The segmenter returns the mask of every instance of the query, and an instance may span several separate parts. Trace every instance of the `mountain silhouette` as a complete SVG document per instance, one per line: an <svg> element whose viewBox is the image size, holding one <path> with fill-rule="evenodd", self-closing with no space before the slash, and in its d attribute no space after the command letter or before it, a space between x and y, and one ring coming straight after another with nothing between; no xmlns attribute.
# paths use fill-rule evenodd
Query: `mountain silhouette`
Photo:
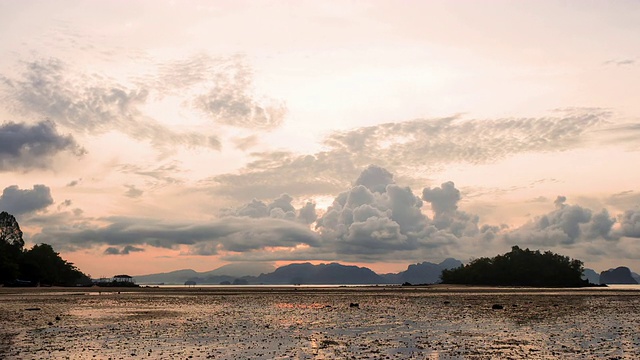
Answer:
<svg viewBox="0 0 640 360"><path fill-rule="evenodd" d="M199 285L205 284L236 283L285 285L294 284L335 284L400 284L408 282L414 284L426 284L439 282L442 270L455 268L463 264L458 260L450 258L438 264L427 262L409 265L405 271L380 275L368 268L334 263L314 265L310 263L294 263L280 267L272 271L267 271L274 268L271 264L262 264L243 267L248 264L229 264L207 272L198 272L188 269L163 273L133 276L137 284L174 284L181 285L188 281L192 281ZM258 270L263 273L257 275Z"/></svg>

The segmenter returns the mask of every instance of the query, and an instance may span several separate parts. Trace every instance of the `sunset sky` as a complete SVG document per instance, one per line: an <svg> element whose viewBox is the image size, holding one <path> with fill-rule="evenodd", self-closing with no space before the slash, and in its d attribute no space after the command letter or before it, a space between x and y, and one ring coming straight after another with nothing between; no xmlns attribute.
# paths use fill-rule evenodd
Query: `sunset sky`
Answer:
<svg viewBox="0 0 640 360"><path fill-rule="evenodd" d="M401 271L410 263L456 258L463 261L508 251L512 245L552 251L583 260L586 266L599 271L622 265L640 271L640 1L586 1L0 1L0 209L17 217L28 245L48 243L66 259L94 277L125 273L136 275L190 268L201 272L234 262L337 262L367 266L378 272Z"/></svg>

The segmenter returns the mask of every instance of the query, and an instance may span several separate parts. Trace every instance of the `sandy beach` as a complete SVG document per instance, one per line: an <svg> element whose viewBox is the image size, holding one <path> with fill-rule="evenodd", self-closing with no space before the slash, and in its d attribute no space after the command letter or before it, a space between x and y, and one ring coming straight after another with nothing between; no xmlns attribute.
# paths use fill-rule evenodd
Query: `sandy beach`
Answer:
<svg viewBox="0 0 640 360"><path fill-rule="evenodd" d="M415 288L394 287L286 288L197 288L83 289L46 288L14 289L0 287L0 359L126 359L130 358L181 359L464 359L524 358L535 359L635 359L640 357L640 293L635 291L586 289L573 290L469 288L440 286ZM493 304L501 305L504 309L492 309Z"/></svg>

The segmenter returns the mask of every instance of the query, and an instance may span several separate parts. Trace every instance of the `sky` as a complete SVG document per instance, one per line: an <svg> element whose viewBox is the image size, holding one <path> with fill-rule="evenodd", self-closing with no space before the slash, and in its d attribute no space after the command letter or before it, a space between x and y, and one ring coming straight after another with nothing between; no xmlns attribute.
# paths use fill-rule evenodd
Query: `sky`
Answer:
<svg viewBox="0 0 640 360"><path fill-rule="evenodd" d="M640 62L640 1L139 1L26 1L0 1L0 209L16 216L28 245L47 243L83 271L97 277L123 273L138 275L188 268L203 272L229 263L262 262L281 265L293 262L336 262L366 266L380 273L405 270L408 264L454 257L463 261L506 252L513 246L555 252L581 260L596 272L623 265L640 272Z"/></svg>

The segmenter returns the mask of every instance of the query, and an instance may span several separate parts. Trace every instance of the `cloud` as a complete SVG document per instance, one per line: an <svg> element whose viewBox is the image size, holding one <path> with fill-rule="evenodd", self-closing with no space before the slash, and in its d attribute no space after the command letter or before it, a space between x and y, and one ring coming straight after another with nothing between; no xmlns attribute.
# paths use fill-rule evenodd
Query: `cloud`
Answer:
<svg viewBox="0 0 640 360"><path fill-rule="evenodd" d="M81 178L79 179L70 181L66 186L69 187L74 187L78 185L82 180Z"/></svg>
<svg viewBox="0 0 640 360"><path fill-rule="evenodd" d="M631 58L626 58L628 59L623 59L609 60L604 63L606 65L625 66L629 66L634 65L636 64L636 60Z"/></svg>
<svg viewBox="0 0 640 360"><path fill-rule="evenodd" d="M205 54L200 54L186 59L159 65L158 76L153 80L155 85L163 94L176 94L178 90L192 95L191 104L217 123L242 128L257 130L270 130L280 126L287 112L287 108L284 103L267 97L259 98L255 95L252 88L253 80L253 73L244 56L239 55L228 57L212 57Z"/></svg>
<svg viewBox="0 0 640 360"><path fill-rule="evenodd" d="M244 151L245 151L255 146L259 143L259 140L257 136L253 135L251 135L251 136L239 138L234 139L233 141L237 149Z"/></svg>
<svg viewBox="0 0 640 360"><path fill-rule="evenodd" d="M606 209L594 214L592 210L576 205L567 205L565 196L558 196L554 202L556 210L539 217L517 229L506 234L504 238L510 244L527 244L545 247L553 247L557 246L568 247L578 243L592 242L598 239L611 240L617 240L618 236L613 233L613 226L616 220L611 217Z"/></svg>
<svg viewBox="0 0 640 360"><path fill-rule="evenodd" d="M127 255L133 252L144 252L143 248L127 245L121 249L114 247L108 247L104 252L105 255Z"/></svg>
<svg viewBox="0 0 640 360"><path fill-rule="evenodd" d="M430 203L436 215L453 212L458 209L457 204L461 198L460 192L455 186L453 182L445 182L440 187L428 188L423 189L422 199Z"/></svg>
<svg viewBox="0 0 640 360"><path fill-rule="evenodd" d="M236 209L228 209L223 212L222 216L231 216L257 218L266 218L266 217L296 221L306 224L312 224L317 218L317 214L315 208L315 203L307 202L301 209L296 210L292 204L293 198L287 194L283 194L271 202L267 204L260 200L254 199Z"/></svg>
<svg viewBox="0 0 640 360"><path fill-rule="evenodd" d="M318 216L316 210L316 204L312 202L308 202L298 211L298 215L297 219L301 222L307 224L311 224L315 222L317 220Z"/></svg>
<svg viewBox="0 0 640 360"><path fill-rule="evenodd" d="M321 234L325 245L339 256L355 259L364 259L371 261L397 257L414 258L424 257L432 251L446 252L448 246L453 246L464 238L479 235L479 230L456 234L446 229L437 228L434 222L422 212L423 201L408 187L402 187L394 183L392 175L385 169L375 166L369 166L362 172L355 185L349 190L338 195L325 214L317 220L316 230Z"/></svg>
<svg viewBox="0 0 640 360"><path fill-rule="evenodd" d="M385 192L387 185L394 183L393 182L393 176L390 172L385 169L378 166L370 165L364 169L356 181L354 185L362 185L372 191L377 192Z"/></svg>
<svg viewBox="0 0 640 360"><path fill-rule="evenodd" d="M44 185L34 185L32 189L21 189L15 184L4 189L2 194L0 197L0 209L14 215L28 214L42 210L53 204L50 188Z"/></svg>
<svg viewBox="0 0 640 360"><path fill-rule="evenodd" d="M250 154L255 158L236 174L225 174L209 179L209 184L216 195L233 194L239 200L248 200L252 198L272 197L285 192L297 196L335 193L345 188L360 174L360 170L373 163L395 173L413 179L417 183L425 180L425 174L431 170L453 163L484 164L491 163L519 154L541 152L558 152L592 145L592 133L606 127L611 115L607 110L597 109L558 109L551 117L533 118L480 119L467 120L457 117L416 120L382 124L332 133L324 139L325 151L303 155L280 151Z"/></svg>
<svg viewBox="0 0 640 360"><path fill-rule="evenodd" d="M255 198L271 198L286 193L297 196L325 194L334 194L342 190L349 185L352 179L358 176L359 170L354 164L350 157L330 152L323 152L313 155L300 156L289 152L275 152L271 153L253 153L254 160L237 174L225 174L216 176L206 180L202 185L210 189L211 193L217 196L231 196L238 200L245 201Z"/></svg>
<svg viewBox="0 0 640 360"><path fill-rule="evenodd" d="M131 198L137 198L143 195L144 191L137 188L133 185L125 185L128 189L125 193L124 195Z"/></svg>
<svg viewBox="0 0 640 360"><path fill-rule="evenodd" d="M621 216L620 223L620 235L633 238L640 238L640 211L636 210L628 210Z"/></svg>
<svg viewBox="0 0 640 360"><path fill-rule="evenodd" d="M27 170L37 168L48 168L51 166L53 157L59 153L64 152L68 152L76 156L80 156L84 153L84 149L80 148L72 136L59 134L54 123L49 121L42 121L34 125L11 122L4 123L0 125L0 171L22 169Z"/></svg>
<svg viewBox="0 0 640 360"><path fill-rule="evenodd" d="M63 203L58 204L57 209L59 211L63 209L71 206L72 205L72 201L69 199L67 199L62 202Z"/></svg>
<svg viewBox="0 0 640 360"><path fill-rule="evenodd" d="M591 109L585 112L573 112L559 117L465 120L455 117L436 119L426 119L384 124L334 133L326 139L325 143L335 149L342 149L354 156L368 160L383 159L384 165L402 159L403 164L419 165L423 163L432 164L458 162L477 164L493 162L515 154L536 151L561 151L578 146L585 141L585 132L602 124L611 115L603 110Z"/></svg>
<svg viewBox="0 0 640 360"><path fill-rule="evenodd" d="M180 166L180 162L173 161L161 164L155 164L148 166L133 164L123 164L118 166L117 170L125 174L131 174L141 176L150 180L148 181L158 186L163 186L177 184L182 184L184 181L175 175L182 173L183 171Z"/></svg>
<svg viewBox="0 0 640 360"><path fill-rule="evenodd" d="M83 224L79 227L73 224L51 223L39 233L33 236L34 241L52 244L58 249L73 250L92 247L98 245L107 245L114 247L130 245L135 246L146 245L165 248L170 248L180 245L190 245L194 254L209 255L221 252L241 252L258 250L273 247L293 248L302 244L313 247L319 245L317 235L309 230L307 226L290 221L272 218L255 219L246 217L227 217L200 224L171 223L164 221L142 218L114 217L100 220L108 224L101 226Z"/></svg>
<svg viewBox="0 0 640 360"><path fill-rule="evenodd" d="M452 256L466 257L490 255L514 245L543 249L580 249L592 259L598 257L598 251L608 254L619 252L628 239L640 237L640 216L637 211L628 211L616 219L605 209L596 211L577 205L568 204L565 196L558 196L553 202L555 209L517 228L481 223L479 217L458 208L463 195L453 182L444 182L440 186L424 187L420 197L409 187L397 184L392 173L379 166L371 165L363 169L351 186L336 195L332 204L325 212L318 213L312 201L302 202L286 193L267 201L255 199L237 207L224 210L217 219L195 223L169 222L158 219L119 217L87 219L78 214L46 218L42 216L30 218L43 229L32 237L34 241L52 243L57 249L72 250L106 245L108 254L122 254L127 246L140 247L185 248L190 255L215 255L230 261L314 260L368 262L389 261L421 261ZM427 206L431 207L430 217Z"/></svg>
<svg viewBox="0 0 640 360"><path fill-rule="evenodd" d="M198 133L176 133L154 120L144 115L140 109L148 100L150 89L146 87L129 88L110 79L97 75L74 72L69 66L57 58L28 62L21 78L0 77L3 81L7 97L15 110L47 118L75 131L92 134L101 134L113 130L122 132L137 140L147 140L157 146L174 145L199 146L220 149L220 141L214 136L208 136Z"/></svg>

